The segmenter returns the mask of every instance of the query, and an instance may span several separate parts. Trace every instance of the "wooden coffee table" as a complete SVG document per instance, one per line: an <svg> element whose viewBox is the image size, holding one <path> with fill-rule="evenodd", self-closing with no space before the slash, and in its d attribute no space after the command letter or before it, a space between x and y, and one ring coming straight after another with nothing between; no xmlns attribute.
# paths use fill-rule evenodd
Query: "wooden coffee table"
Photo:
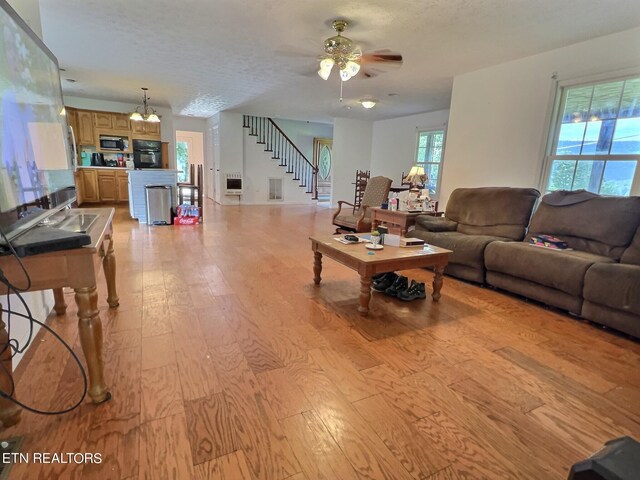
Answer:
<svg viewBox="0 0 640 480"><path fill-rule="evenodd" d="M441 296L440 292L443 284L443 273L451 251L446 249L430 245L422 247L409 247L405 248L388 246L381 250L373 251L366 248L364 243L345 245L335 240L334 236L310 237L314 254L314 284L319 285L321 281L322 259L324 255L358 272L361 279L359 312L365 316L369 311L369 304L371 296L371 286L372 276L380 273L426 267L433 267L434 273L432 298L434 302L438 302Z"/></svg>

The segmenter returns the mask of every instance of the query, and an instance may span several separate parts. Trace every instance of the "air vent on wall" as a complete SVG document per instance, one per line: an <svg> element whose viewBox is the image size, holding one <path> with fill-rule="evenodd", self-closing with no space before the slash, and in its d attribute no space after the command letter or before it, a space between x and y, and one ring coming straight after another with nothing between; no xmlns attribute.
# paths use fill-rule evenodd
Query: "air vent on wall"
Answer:
<svg viewBox="0 0 640 480"><path fill-rule="evenodd" d="M283 178L268 178L269 185L268 194L268 201L283 201Z"/></svg>

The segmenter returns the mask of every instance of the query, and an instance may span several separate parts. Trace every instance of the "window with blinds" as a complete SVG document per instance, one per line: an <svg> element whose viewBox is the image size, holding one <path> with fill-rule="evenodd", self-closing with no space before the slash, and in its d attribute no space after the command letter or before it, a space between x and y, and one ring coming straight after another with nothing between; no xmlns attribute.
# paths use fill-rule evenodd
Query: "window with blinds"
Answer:
<svg viewBox="0 0 640 480"><path fill-rule="evenodd" d="M546 191L583 189L606 195L629 195L640 187L638 165L640 158L640 76L620 80L566 87L561 87L560 107L552 134L553 141L546 165Z"/></svg>

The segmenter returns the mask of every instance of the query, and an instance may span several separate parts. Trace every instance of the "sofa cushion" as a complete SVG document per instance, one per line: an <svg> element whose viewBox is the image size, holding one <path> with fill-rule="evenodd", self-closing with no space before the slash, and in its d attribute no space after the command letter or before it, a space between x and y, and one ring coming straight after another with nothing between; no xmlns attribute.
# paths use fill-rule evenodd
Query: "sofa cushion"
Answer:
<svg viewBox="0 0 640 480"><path fill-rule="evenodd" d="M639 227L630 245L624 252L621 258L620 263L626 264L639 265L640 267L640 229Z"/></svg>
<svg viewBox="0 0 640 480"><path fill-rule="evenodd" d="M583 289L585 272L596 262L613 263L610 258L576 250L554 250L535 246L522 242L493 242L487 246L485 253L485 263L487 270L499 272L524 279L538 284L557 289L572 295L581 296Z"/></svg>
<svg viewBox="0 0 640 480"><path fill-rule="evenodd" d="M540 194L537 190L531 188L485 187L483 188L458 188L453 191L448 201L446 209L446 218L459 223L458 232L474 235L482 235L499 236L515 240L522 240L533 208Z"/></svg>
<svg viewBox="0 0 640 480"><path fill-rule="evenodd" d="M585 277L584 294L585 300L636 315L640 315L640 267L634 265L612 264L594 264L587 272Z"/></svg>
<svg viewBox="0 0 640 480"><path fill-rule="evenodd" d="M488 244L497 240L506 241L510 239L484 235L468 235L457 232L428 232L415 230L412 234L426 241L427 243L452 250L452 252L449 257L449 263L460 264L479 269L484 269L484 256L485 248Z"/></svg>
<svg viewBox="0 0 640 480"><path fill-rule="evenodd" d="M420 215L416 217L416 229L420 229L432 232L455 231L457 227L457 223L447 219L443 217L436 217L429 215Z"/></svg>
<svg viewBox="0 0 640 480"><path fill-rule="evenodd" d="M350 210L347 210L347 213L338 215L334 220L334 224L338 224L345 227L356 228L358 217L359 219L359 214L356 215L352 214ZM361 222L367 223L371 223L370 219L365 216Z"/></svg>
<svg viewBox="0 0 640 480"><path fill-rule="evenodd" d="M527 240L533 235L546 234L554 236L566 241L571 248L617 259L621 257L624 251L631 241L640 223L640 197L608 197L596 196L592 198L585 197L583 191L562 192L566 204L553 204L548 203L548 197L555 199L559 194L555 192L544 197L531 220ZM581 201L571 204L571 196L577 196Z"/></svg>

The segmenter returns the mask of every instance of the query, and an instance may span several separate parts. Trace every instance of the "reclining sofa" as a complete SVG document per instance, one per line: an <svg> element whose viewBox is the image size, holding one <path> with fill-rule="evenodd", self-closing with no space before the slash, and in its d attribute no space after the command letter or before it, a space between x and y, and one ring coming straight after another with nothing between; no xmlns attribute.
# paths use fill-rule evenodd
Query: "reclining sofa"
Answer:
<svg viewBox="0 0 640 480"><path fill-rule="evenodd" d="M554 192L543 197L529 222L537 191L532 189L457 189L451 195L444 218L418 217L413 234L432 244L455 250L445 273L467 280L485 283L553 306L640 338L640 197L605 197L582 191L568 192L564 191ZM567 250L557 250L530 245L530 238L541 234L555 236L569 245ZM494 196L493 200L482 202L484 212L476 212L484 196Z"/></svg>

